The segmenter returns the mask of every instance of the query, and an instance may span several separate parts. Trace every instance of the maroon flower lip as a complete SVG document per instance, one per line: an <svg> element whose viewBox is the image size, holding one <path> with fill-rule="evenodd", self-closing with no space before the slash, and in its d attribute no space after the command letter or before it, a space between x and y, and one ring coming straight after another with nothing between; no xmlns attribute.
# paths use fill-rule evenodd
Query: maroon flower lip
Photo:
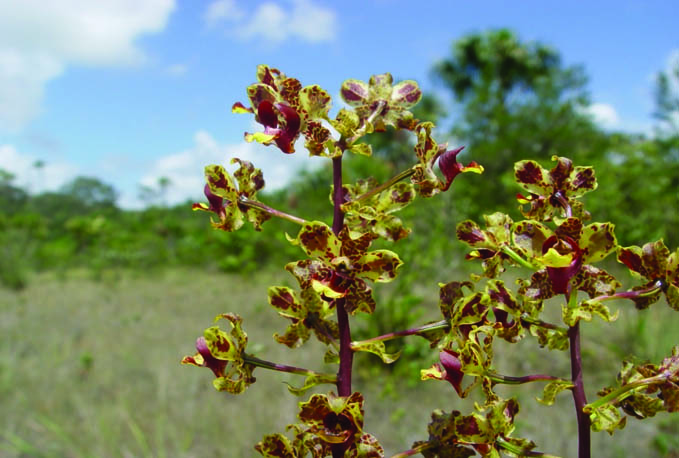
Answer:
<svg viewBox="0 0 679 458"><path fill-rule="evenodd" d="M201 336L197 339L196 344L196 348L198 352L203 358L204 362L203 366L211 369L215 376L219 378L224 376L224 372L227 365L227 361L220 360L214 357L211 353L207 345L205 338Z"/></svg>
<svg viewBox="0 0 679 458"><path fill-rule="evenodd" d="M570 281L579 271L583 263L583 253L577 242L568 236L560 236L552 235L543 243L542 250L542 254L546 254L549 249L553 248L561 254L574 253L573 259L569 265L565 267L547 267L546 270L551 281L554 292L558 294L565 294L569 293L571 288Z"/></svg>
<svg viewBox="0 0 679 458"><path fill-rule="evenodd" d="M300 133L301 123L301 119L298 113L293 108L286 104L281 102L273 103L268 100L262 100L257 107L257 119L264 127L265 134L274 136L274 140L276 144L284 153L289 154L294 152L294 142Z"/></svg>
<svg viewBox="0 0 679 458"><path fill-rule="evenodd" d="M464 374L461 369L461 363L458 357L458 353L451 350L442 350L439 355L439 359L446 372L445 379L451 384L458 394L460 396L462 396L462 381Z"/></svg>

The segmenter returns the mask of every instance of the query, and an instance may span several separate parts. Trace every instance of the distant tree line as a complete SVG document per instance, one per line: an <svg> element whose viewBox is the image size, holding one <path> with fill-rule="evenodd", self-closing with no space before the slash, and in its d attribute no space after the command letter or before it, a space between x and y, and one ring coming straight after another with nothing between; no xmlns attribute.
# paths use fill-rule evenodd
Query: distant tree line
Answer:
<svg viewBox="0 0 679 458"><path fill-rule="evenodd" d="M485 166L483 185L471 174L462 175L446 197L406 211L403 217L432 235L425 247L417 239L401 241L423 267L419 274L450 264L456 256L455 224L466 218L478 218L485 212L502 211L518 215L516 202L506 190L512 182L513 163L521 159L535 159L550 167L551 155L568 156L578 165L594 165L600 189L589 195L587 205L598 221L614 221L617 235L623 245L637 244L644 240L663 238L668 246L675 247L679 241L679 64L671 71L658 74L655 89L657 126L654 136L601 130L585 111L590 102L584 68L564 65L558 51L538 42L523 42L509 30L502 29L468 35L454 42L449 56L433 65L432 74L440 86L454 97L453 106L429 93L417 107L414 115L437 120L439 125L451 124L452 128L437 135L454 146L465 145L465 154ZM0 169L0 283L17 289L25 285L29 271L86 267L96 273L109 268L150 268L183 265L248 273L275 258L284 263L294 258L296 247L283 248L251 229L229 234L211 230L205 214L192 214L189 203L171 206L164 205L163 193L173 185L167 180L159 182L158 189L142 188L142 194L153 204L142 210L123 210L116 205L117 193L112 186L92 177L78 177L55 192L30 193L14 183L13 175ZM397 141L399 132L390 131L371 135L373 152L384 160L375 166L357 156L347 162L346 180L374 175L381 181L415 163L412 143ZM329 191L321 186L328 168L309 173L286 188L262 198L275 207L300 214L317 214L316 209L325 209L330 217ZM273 220L265 224L290 224Z"/></svg>

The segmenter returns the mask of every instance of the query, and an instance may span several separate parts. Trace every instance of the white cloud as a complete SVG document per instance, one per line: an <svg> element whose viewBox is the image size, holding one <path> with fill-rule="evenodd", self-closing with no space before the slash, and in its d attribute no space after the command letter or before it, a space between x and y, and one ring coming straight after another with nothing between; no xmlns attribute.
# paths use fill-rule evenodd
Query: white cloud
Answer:
<svg viewBox="0 0 679 458"><path fill-rule="evenodd" d="M270 43L276 44L292 38L313 43L332 41L337 33L336 13L332 10L315 4L310 0L291 0L292 5L282 6L278 3L270 1L261 4L250 14L243 13L235 4L234 0L218 0L209 5L204 16L207 25L212 26L218 22L228 20L234 23L232 27L233 33L238 37L246 40L260 38Z"/></svg>
<svg viewBox="0 0 679 458"><path fill-rule="evenodd" d="M208 6L204 14L204 20L207 27L214 27L218 22L233 20L239 20L244 16L244 12L236 5L235 0L216 0Z"/></svg>
<svg viewBox="0 0 679 458"><path fill-rule="evenodd" d="M174 64L167 67L166 71L168 75L177 77L185 75L188 71L188 66L184 64Z"/></svg>
<svg viewBox="0 0 679 458"><path fill-rule="evenodd" d="M158 32L164 28L170 13L174 7L174 0L108 0L104 1L78 0L0 0L0 128L8 130L19 130L40 112L40 105L45 84L50 80L60 75L69 64L76 64L94 66L114 66L138 64L144 60L143 52L136 46L135 41L141 34Z"/></svg>
<svg viewBox="0 0 679 458"><path fill-rule="evenodd" d="M266 190L279 189L287 184L297 171L305 167L312 168L321 165L322 159L309 158L302 144L296 145L297 153L290 155L283 154L274 146L267 147L254 143L241 142L236 144L221 144L206 131L200 130L194 136L194 143L189 149L163 157L155 161L140 181L141 185L157 188L160 177L167 177L170 181L167 194L162 199L169 204L181 203L189 199L204 200L202 191L205 184L204 167L211 164L220 164L225 166L232 174L238 166L230 163L231 159L236 158L252 162L254 166L261 169L266 183ZM138 208L143 205L134 194L123 192L119 204L127 208Z"/></svg>
<svg viewBox="0 0 679 458"><path fill-rule="evenodd" d="M31 192L37 193L49 190L55 190L77 176L77 169L73 165L62 162L58 162L42 161L42 166L37 167L39 159L30 155L19 153L14 146L6 144L7 145L0 145L0 168L10 172L15 176L13 183L18 186Z"/></svg>
<svg viewBox="0 0 679 458"><path fill-rule="evenodd" d="M610 129L620 127L620 118L614 107L608 104L602 103L593 103L586 108L585 112L593 118L594 122L603 128Z"/></svg>

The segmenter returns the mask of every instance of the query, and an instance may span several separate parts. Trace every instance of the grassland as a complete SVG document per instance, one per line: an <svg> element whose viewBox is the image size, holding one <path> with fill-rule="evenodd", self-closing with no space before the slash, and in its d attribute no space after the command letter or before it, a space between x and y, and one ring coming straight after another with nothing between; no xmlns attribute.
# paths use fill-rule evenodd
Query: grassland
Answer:
<svg viewBox="0 0 679 458"><path fill-rule="evenodd" d="M293 379L260 369L255 374L259 381L239 398L214 391L209 371L178 364L183 355L193 353L193 342L216 314L230 310L241 314L252 344L250 350L267 359L321 370L318 351L290 351L272 341L271 333L284 330L285 322L267 309L266 285L289 282L286 277L262 273L247 278L185 269L139 275L133 272L107 273L97 281L84 274L43 275L32 279L29 288L19 293L0 290L0 457L255 457L253 446L265 433L281 431L293 420L298 400L288 393L283 381ZM378 359L363 359L355 388L366 392L366 429L377 436L390 454L408 448L412 441L426 438L426 424L433 408L467 412L471 404L461 402L447 384L432 382L412 384L369 369ZM585 328L586 376L591 385L611 381L621 355L633 352L644 358L657 360L679 341L679 318L660 303L642 316L626 305L616 325L596 324ZM503 393L513 393L526 403L518 418L519 433L535 440L542 450L566 457L575 456L573 405L567 393L560 396L556 407L546 408L536 404L534 387L511 387ZM665 414L641 423L631 418L626 429L612 437L602 432L594 436L593 457L675 456L679 449L679 421ZM548 371L568 375L566 355L534 349L531 341L511 349L498 348L500 371L511 375ZM424 306L436 307L436 292L434 288Z"/></svg>

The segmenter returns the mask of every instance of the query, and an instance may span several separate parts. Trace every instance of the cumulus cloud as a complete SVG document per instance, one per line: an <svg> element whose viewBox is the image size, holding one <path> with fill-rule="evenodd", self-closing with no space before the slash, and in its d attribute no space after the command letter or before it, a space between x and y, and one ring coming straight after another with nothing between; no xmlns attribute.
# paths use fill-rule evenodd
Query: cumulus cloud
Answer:
<svg viewBox="0 0 679 458"><path fill-rule="evenodd" d="M270 43L276 44L292 38L313 43L332 41L337 34L336 14L333 10L315 4L310 0L293 0L282 7L279 3L269 1L261 4L252 12L247 14L238 9L233 0L218 0L209 5L204 16L206 25L211 26L223 20L228 20L234 24L230 28L236 36L245 40L260 38Z"/></svg>
<svg viewBox="0 0 679 458"><path fill-rule="evenodd" d="M609 129L620 127L620 118L614 107L608 104L602 103L593 103L585 109L586 113L591 116L595 123L604 128Z"/></svg>
<svg viewBox="0 0 679 458"><path fill-rule="evenodd" d="M135 45L135 40L142 34L158 32L164 28L170 13L174 7L174 0L147 0L141 1L119 0L94 1L84 0L0 0L0 128L7 130L19 130L39 113L44 87L47 82L63 73L66 67L71 64L94 66L114 66L138 64L144 60L144 53Z"/></svg>
<svg viewBox="0 0 679 458"><path fill-rule="evenodd" d="M59 162L43 161L38 158L28 154L20 153L13 145L0 145L0 168L12 173L15 177L13 183L18 186L31 192L39 193L44 191L57 189L77 176L77 170L75 166L64 162Z"/></svg>
<svg viewBox="0 0 679 458"><path fill-rule="evenodd" d="M160 178L167 178L170 182L166 195L162 196L164 202L171 204L181 203L189 199L204 199L202 192L204 185L204 165L219 164L225 166L232 174L238 166L230 163L231 159L236 157L243 160L249 161L262 170L267 190L279 189L289 183L291 177L300 169L307 167L311 168L320 165L322 161L310 159L300 144L294 155L285 155L274 147L267 147L254 143L241 142L234 144L223 144L214 139L207 131L201 130L194 135L193 145L188 149L162 157L154 162L140 181L141 185L157 189ZM143 206L136 196L123 192L120 203L124 207L133 208Z"/></svg>

